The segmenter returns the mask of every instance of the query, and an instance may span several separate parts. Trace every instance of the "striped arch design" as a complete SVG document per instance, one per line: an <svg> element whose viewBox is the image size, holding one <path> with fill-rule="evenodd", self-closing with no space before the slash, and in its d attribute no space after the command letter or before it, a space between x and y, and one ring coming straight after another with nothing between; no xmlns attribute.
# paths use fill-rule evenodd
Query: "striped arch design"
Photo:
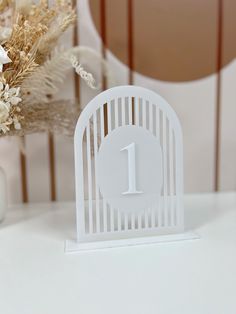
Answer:
<svg viewBox="0 0 236 314"><path fill-rule="evenodd" d="M90 101L83 111L77 123L74 140L76 185L77 237L78 242L87 242L97 240L108 240L164 234L183 232L183 205L182 201L183 189L183 146L181 126L175 112L165 100L157 94L147 89L135 86L120 86L106 90ZM140 213L123 213L107 204L100 192L96 176L97 159L99 148L104 138L115 129L126 125L136 125L150 131L160 142L162 152L163 182L160 205L155 210L146 209Z"/></svg>

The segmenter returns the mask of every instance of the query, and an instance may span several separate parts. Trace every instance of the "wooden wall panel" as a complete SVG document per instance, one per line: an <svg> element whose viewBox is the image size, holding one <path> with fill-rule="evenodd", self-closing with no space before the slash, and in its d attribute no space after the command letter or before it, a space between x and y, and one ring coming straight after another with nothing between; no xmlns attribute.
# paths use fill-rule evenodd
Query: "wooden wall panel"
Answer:
<svg viewBox="0 0 236 314"><path fill-rule="evenodd" d="M80 0L77 6L79 18L76 32L67 34L61 43L67 47L77 43L91 47L108 61L117 85L132 83L153 89L167 99L177 112L183 126L185 150L184 156L185 180L185 192L198 192L213 191L218 185L221 190L236 189L236 169L234 162L236 155L236 142L234 138L236 134L236 94L234 84L236 75L235 50L235 25L236 3L232 0L211 0L207 1L183 0L174 1L170 0ZM56 200L74 200L74 175L73 142L62 136L55 136L53 145L55 157L51 159L48 134L26 136L26 169L29 201L47 201L52 198L50 160L53 160L55 175ZM9 184L9 198L12 203L22 201L22 192L19 150L14 142L3 139L0 143L0 164L6 170ZM90 90L83 81L78 82L71 71L68 75L65 88L59 93L58 98L80 98L81 107L85 106L89 100L102 90L102 83L97 90ZM94 74L97 82L103 82L100 63L85 57L80 60L83 66Z"/></svg>
<svg viewBox="0 0 236 314"><path fill-rule="evenodd" d="M129 55L128 48L129 44L128 27L128 0L121 0L118 2L109 1L105 0L106 8L106 33L107 37L106 41L107 43L107 47L105 47L106 55L106 59L112 71L114 77L115 85L122 85L129 84L129 68L123 64L129 64ZM112 52L117 51L121 59L116 58ZM116 14L113 13L116 12Z"/></svg>
<svg viewBox="0 0 236 314"><path fill-rule="evenodd" d="M137 72L153 79L170 82L180 82L197 80L215 73L216 69L216 57L210 58L212 51L216 54L217 42L216 44L218 16L218 0L201 1L187 0L179 0L175 1L169 0L150 0L146 1L140 0L128 0L124 1L110 0L104 0L106 4L107 18L111 21L107 29L110 34L110 40L107 41L107 48L124 64L129 65L129 59L127 53L127 41L129 34L129 21L133 18L133 37L134 45L133 49L134 69ZM96 1L90 0L91 13L95 27L101 36L101 31L97 22L97 10L95 5ZM126 36L122 31L126 27ZM127 10L121 9L126 6ZM132 11L130 15L128 11Z"/></svg>
<svg viewBox="0 0 236 314"><path fill-rule="evenodd" d="M187 192L195 192L212 191L214 187L215 175L214 171L215 155L215 121L217 77L216 73L217 67L218 21L218 2L214 0L206 2L184 1L180 0L176 1L149 0L145 2L141 0L119 2L115 0L106 1L106 9L109 20L107 27L109 34L106 44L110 57L109 62L112 69L115 64L119 64L119 70L114 68L114 73L119 76L129 66L133 67L134 72L130 79L135 84L148 87L158 92L169 101L179 115L183 126L185 150L185 186ZM89 1L93 18L96 14L96 10L93 6L93 1ZM132 43L127 43L130 26L132 30ZM126 36L121 32L126 25ZM121 82L120 79L118 84L124 84L128 81ZM128 11L131 6L132 10L130 16ZM132 57L128 54L132 51ZM96 28L96 17L94 21Z"/></svg>

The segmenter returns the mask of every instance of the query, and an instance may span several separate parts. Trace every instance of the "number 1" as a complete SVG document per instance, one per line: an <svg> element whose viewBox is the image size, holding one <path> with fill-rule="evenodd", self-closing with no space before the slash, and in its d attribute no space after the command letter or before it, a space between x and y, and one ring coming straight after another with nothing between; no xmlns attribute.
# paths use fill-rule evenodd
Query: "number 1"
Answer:
<svg viewBox="0 0 236 314"><path fill-rule="evenodd" d="M128 154L128 191L122 193L123 195L132 194L138 194L143 193L142 191L138 191L136 187L136 155L135 144L134 142L125 147L120 150L121 151L127 150Z"/></svg>

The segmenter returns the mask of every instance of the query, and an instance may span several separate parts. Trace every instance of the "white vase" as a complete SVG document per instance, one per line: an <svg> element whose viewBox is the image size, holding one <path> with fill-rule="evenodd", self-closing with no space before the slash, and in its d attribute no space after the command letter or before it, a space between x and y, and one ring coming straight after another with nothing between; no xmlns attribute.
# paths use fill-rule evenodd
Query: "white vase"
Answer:
<svg viewBox="0 0 236 314"><path fill-rule="evenodd" d="M6 180L6 176L4 171L0 166L0 223L4 218L6 213L7 207L7 195Z"/></svg>

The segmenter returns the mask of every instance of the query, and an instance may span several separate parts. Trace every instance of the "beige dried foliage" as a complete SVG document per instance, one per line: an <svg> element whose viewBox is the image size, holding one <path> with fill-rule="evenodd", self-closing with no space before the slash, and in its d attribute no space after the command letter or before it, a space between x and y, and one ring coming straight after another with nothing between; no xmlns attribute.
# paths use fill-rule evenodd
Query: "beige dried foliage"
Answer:
<svg viewBox="0 0 236 314"><path fill-rule="evenodd" d="M12 62L5 65L4 70L2 77L3 81L7 83L12 86L20 86L23 81L29 74L33 72L38 65L35 61L36 53L36 44L40 37L46 33L47 29L46 27L40 24L36 25L31 25L26 21L22 22L21 16L18 16L18 23L13 26L12 34L11 35L4 45L5 50L8 51L8 55Z"/></svg>
<svg viewBox="0 0 236 314"><path fill-rule="evenodd" d="M13 1L11 0L0 0L0 13L5 11L6 10L12 5Z"/></svg>
<svg viewBox="0 0 236 314"><path fill-rule="evenodd" d="M24 106L23 104L21 114L25 117L21 121L22 128L19 130L12 129L5 134L0 132L0 137L9 136L22 136L38 132L44 132L46 131L58 134L62 134L68 136L73 136L77 120L81 111L79 107L78 103L66 100L56 101L49 104L43 104L39 103L32 106Z"/></svg>
<svg viewBox="0 0 236 314"><path fill-rule="evenodd" d="M2 59L1 67L4 71L0 73L1 98L0 107L0 136L10 135L11 136L16 135L20 136L32 133L47 131L69 135L73 135L76 122L80 113L79 104L66 101L54 101L53 96L57 93L59 84L65 81L67 70L74 68L75 72L93 89L95 81L91 73L88 73L80 63L80 58L89 56L99 62L106 76L110 78L108 67L106 63L99 54L88 48L82 47L75 47L70 49L66 52L62 52L55 54L53 52L59 38L76 20L76 15L74 10L70 1L66 0L56 0L52 6L48 6L48 0L39 0L36 5L30 0L16 0L15 5L13 0L0 0L0 13L7 8L13 12L12 17L13 22L10 28L9 35L4 37L1 43L1 50L8 63ZM6 58L10 58L11 62Z"/></svg>
<svg viewBox="0 0 236 314"><path fill-rule="evenodd" d="M8 55L12 62L4 65L4 71L1 76L0 81L8 84L12 86L20 86L26 77L32 73L35 69L39 65L46 61L53 48L55 47L60 36L70 25L74 23L76 17L75 13L70 4L58 3L49 8L47 2L47 1L42 0L36 5L27 0L23 0L23 2L17 1L16 6L16 10L12 32L10 38L5 42L3 46L6 51L8 51Z"/></svg>
<svg viewBox="0 0 236 314"><path fill-rule="evenodd" d="M57 17L49 31L42 37L39 43L37 54L37 58L36 59L37 63L42 64L50 53L53 50L57 43L61 35L66 31L69 26L73 24L76 20L76 16L75 11L69 8L66 12L66 14L62 12L59 13Z"/></svg>
<svg viewBox="0 0 236 314"><path fill-rule="evenodd" d="M38 64L35 63L33 58L30 56L26 56L22 58L20 58L18 65L19 63L19 66L11 67L7 69L4 73L4 82L5 82L11 86L13 87L17 87L21 85L22 83L27 77L29 75L38 67Z"/></svg>
<svg viewBox="0 0 236 314"><path fill-rule="evenodd" d="M66 79L68 72L73 66L76 72L86 83L90 88L99 88L99 85L95 86L93 75L84 70L80 65L81 59L87 60L87 63L98 64L107 79L108 84L110 87L115 85L112 75L107 63L102 58L99 53L88 47L78 46L63 52L58 52L47 61L43 65L39 67L30 75L24 81L21 87L21 93L25 104L30 105L34 105L40 99L41 102L50 102L56 93L57 94L60 87Z"/></svg>

